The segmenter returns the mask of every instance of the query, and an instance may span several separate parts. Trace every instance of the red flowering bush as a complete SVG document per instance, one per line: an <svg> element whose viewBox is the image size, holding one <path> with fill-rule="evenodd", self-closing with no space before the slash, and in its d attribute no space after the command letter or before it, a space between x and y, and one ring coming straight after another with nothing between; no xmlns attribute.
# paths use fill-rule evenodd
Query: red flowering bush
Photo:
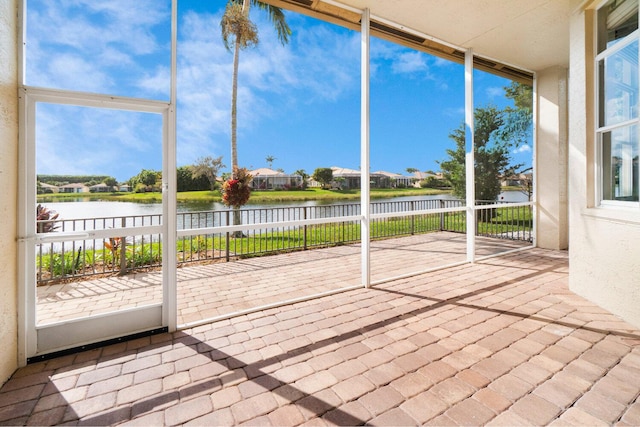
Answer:
<svg viewBox="0 0 640 427"><path fill-rule="evenodd" d="M240 168L234 167L232 178L225 181L222 188L222 201L227 206L238 208L246 204L250 197L251 190L250 185L253 177L248 172L246 168Z"/></svg>

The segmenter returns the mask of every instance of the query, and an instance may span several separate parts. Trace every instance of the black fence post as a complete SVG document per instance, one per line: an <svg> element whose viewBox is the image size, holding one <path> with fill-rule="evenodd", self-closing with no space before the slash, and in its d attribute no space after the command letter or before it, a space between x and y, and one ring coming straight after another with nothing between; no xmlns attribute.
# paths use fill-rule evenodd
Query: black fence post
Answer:
<svg viewBox="0 0 640 427"><path fill-rule="evenodd" d="M306 250L307 250L307 226L306 224L302 227L304 228L303 243L303 249ZM303 207L303 220L306 220L307 218L307 206Z"/></svg>
<svg viewBox="0 0 640 427"><path fill-rule="evenodd" d="M229 262L230 258L230 232L227 231L226 234L225 256L226 261ZM230 212L228 209L226 212L226 226L230 225Z"/></svg>
<svg viewBox="0 0 640 427"><path fill-rule="evenodd" d="M121 237L120 240L120 270L119 275L121 275L125 274L127 270L126 249L126 237ZM122 228L126 228L126 217L122 217L121 220L121 224Z"/></svg>
<svg viewBox="0 0 640 427"><path fill-rule="evenodd" d="M414 235L415 233L415 215L412 215L411 218L411 235ZM412 212L415 211L415 201L412 200L411 203L411 210Z"/></svg>

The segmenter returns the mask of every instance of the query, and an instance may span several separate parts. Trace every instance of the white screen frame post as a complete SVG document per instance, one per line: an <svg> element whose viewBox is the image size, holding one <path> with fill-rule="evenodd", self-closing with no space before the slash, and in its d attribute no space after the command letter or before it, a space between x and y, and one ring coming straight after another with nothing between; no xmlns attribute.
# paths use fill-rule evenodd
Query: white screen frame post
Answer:
<svg viewBox="0 0 640 427"><path fill-rule="evenodd" d="M163 325L167 326L170 332L176 331L178 314L177 299L177 165L177 113L176 109L177 103L177 26L178 0L171 0L171 60L170 67L170 101L166 119L168 125L166 139L163 150L163 208L165 244L163 246L162 262L163 266Z"/></svg>
<svg viewBox="0 0 640 427"><path fill-rule="evenodd" d="M361 222L361 264L362 284L366 289L371 285L370 259L370 156L370 79L370 65L369 61L370 57L370 13L369 9L364 9L362 13L361 24L362 27L361 32L361 213L362 217Z"/></svg>
<svg viewBox="0 0 640 427"><path fill-rule="evenodd" d="M474 138L474 110L473 87L473 48L468 48L465 53L465 108L466 138L466 154L465 158L466 180L466 226L467 248L467 261L471 263L475 261L475 237L476 231L475 196L475 162L474 151L475 147Z"/></svg>

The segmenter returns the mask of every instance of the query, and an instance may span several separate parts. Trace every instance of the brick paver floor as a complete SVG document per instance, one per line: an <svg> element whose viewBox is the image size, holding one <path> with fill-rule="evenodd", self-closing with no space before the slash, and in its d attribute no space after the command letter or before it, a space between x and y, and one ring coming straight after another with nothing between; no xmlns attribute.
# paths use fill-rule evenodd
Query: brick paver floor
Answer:
<svg viewBox="0 0 640 427"><path fill-rule="evenodd" d="M173 333L161 334L28 365L18 371L0 390L0 424L183 425L480 425L640 425L640 331L567 289L567 253L532 249L378 285L220 321Z"/></svg>
<svg viewBox="0 0 640 427"><path fill-rule="evenodd" d="M178 325L193 324L208 319L283 301L359 285L361 281L361 249L359 245L345 245L325 249L302 251L272 256L243 259L229 263L223 262L204 265L186 266L177 270L178 309ZM162 302L162 272L150 272L86 279L88 280L38 287L37 318L40 325ZM464 261L466 257L466 236L459 233L440 232L376 241L371 243L371 280L376 281L430 268ZM530 246L528 242L477 237L476 247L478 256L489 255L524 246Z"/></svg>

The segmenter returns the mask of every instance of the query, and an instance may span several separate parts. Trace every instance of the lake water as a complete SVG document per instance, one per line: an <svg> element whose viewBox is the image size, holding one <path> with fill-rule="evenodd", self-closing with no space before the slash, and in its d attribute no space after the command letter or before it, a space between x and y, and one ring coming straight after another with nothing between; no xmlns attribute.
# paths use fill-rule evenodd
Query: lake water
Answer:
<svg viewBox="0 0 640 427"><path fill-rule="evenodd" d="M157 215L162 213L162 203L146 203L111 201L87 201L47 202L40 203L45 207L59 213L59 218L66 220L85 218ZM265 209L274 208L336 205L345 205L358 203L358 200L349 200L347 201L294 201L266 204L247 204L243 209ZM229 209L220 202L182 202L177 205L178 213L213 211L225 211ZM436 200L440 199L451 200L456 199L448 193L428 196L411 196L372 200L373 203L382 202L399 202L417 200ZM517 191L508 191L500 194L499 200L505 202L524 202L529 201L524 193Z"/></svg>
<svg viewBox="0 0 640 427"><path fill-rule="evenodd" d="M43 206L58 213L61 223L56 231L73 232L83 232L92 230L115 229L123 227L162 225L162 204L112 201L86 201L42 202ZM241 223L247 225L306 219L359 215L360 211L359 200L346 201L308 201L262 204L246 204L241 211ZM178 202L177 230L229 225L233 220L233 215L229 209L221 203L215 202ZM449 193L429 196L385 198L373 200L372 213L414 210L424 210L460 206ZM499 200L505 202L527 202L527 196L520 192L511 191L500 194ZM76 244L86 247L101 248L103 243L101 239L80 240ZM46 252L60 250L62 244L53 242L40 249ZM155 235L146 235L144 239L156 241L159 237ZM244 230L249 234L260 231ZM128 239L139 240L140 236L132 237Z"/></svg>

